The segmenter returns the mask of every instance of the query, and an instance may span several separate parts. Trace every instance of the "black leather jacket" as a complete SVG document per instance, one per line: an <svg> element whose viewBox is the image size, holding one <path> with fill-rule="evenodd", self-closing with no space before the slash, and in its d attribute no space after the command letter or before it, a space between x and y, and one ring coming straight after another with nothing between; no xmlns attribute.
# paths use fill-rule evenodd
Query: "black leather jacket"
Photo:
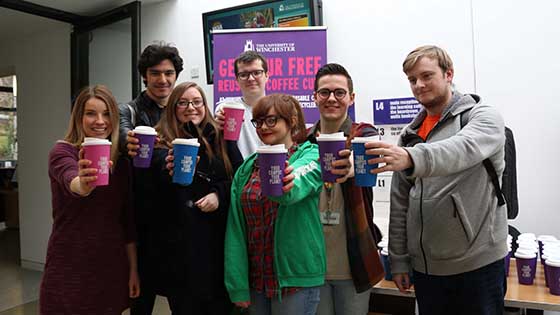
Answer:
<svg viewBox="0 0 560 315"><path fill-rule="evenodd" d="M147 95L146 91L143 91L137 98L127 103L119 104L119 115L120 119L119 128L119 151L127 156L126 143L126 137L129 130L133 130L137 126L147 126L154 127L159 121L164 109L161 107ZM134 112L134 119L132 116L131 107Z"/></svg>

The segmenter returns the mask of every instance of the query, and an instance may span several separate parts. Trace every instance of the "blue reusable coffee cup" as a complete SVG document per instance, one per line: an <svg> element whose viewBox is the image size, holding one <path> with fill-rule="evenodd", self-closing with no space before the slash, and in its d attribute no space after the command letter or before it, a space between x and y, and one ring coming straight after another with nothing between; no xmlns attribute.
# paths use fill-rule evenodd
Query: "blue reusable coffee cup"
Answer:
<svg viewBox="0 0 560 315"><path fill-rule="evenodd" d="M373 174L369 171L378 167L378 164L374 164L370 165L366 162L370 159L378 157L377 155L366 155L366 151L365 144L370 141L378 141L380 137L376 136L370 137L356 137L351 141L354 158L354 163L355 185L363 187L372 187L376 186L377 178L377 174Z"/></svg>
<svg viewBox="0 0 560 315"><path fill-rule="evenodd" d="M200 145L197 139L191 139L177 138L172 142L173 146L174 165L173 172L173 182L182 185L189 185L192 183L197 161L198 150Z"/></svg>

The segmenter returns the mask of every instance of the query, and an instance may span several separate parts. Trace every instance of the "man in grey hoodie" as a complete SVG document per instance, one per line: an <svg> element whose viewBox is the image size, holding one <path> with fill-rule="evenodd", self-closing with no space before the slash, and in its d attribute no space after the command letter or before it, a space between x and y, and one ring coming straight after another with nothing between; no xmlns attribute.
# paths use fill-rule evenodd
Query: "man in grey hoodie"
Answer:
<svg viewBox="0 0 560 315"><path fill-rule="evenodd" d="M443 49L435 46L422 46L412 51L403 62L403 70L409 81L412 92L423 108L416 118L402 130L397 146L381 142L371 142L366 145L369 154L381 155L368 163L386 163L381 167L374 169L374 173L393 171L389 231L389 251L393 278L399 289L403 292L410 288L409 269L413 269L415 290L420 314L502 314L505 294L505 273L503 259L506 255L507 219L506 206L499 206L492 182L482 162L488 158L492 163L500 179L504 169L504 122L499 113L493 108L481 102L480 97L473 94L463 94L453 89L452 82L454 71L451 59Z"/></svg>

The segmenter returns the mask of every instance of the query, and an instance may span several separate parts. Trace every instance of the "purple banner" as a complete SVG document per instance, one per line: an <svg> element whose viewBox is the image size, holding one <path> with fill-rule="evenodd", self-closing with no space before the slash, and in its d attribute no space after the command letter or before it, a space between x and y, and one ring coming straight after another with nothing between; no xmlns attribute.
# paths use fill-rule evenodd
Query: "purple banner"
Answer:
<svg viewBox="0 0 560 315"><path fill-rule="evenodd" d="M411 97L406 98L385 99L377 100L373 100L374 111L374 125L400 125L407 124L413 120L421 109L422 107L415 98Z"/></svg>
<svg viewBox="0 0 560 315"><path fill-rule="evenodd" d="M214 33L213 38L214 47L213 52L214 72L213 78L215 103L231 97L240 97L241 93L234 74L234 61L239 54L248 50L254 50L266 57L268 61L269 77L266 87L266 94L282 93L293 95L300 103L304 112L306 123L315 123L319 118L319 113L313 100L314 80L315 74L320 67L326 63L326 29L322 28L318 29L291 30L287 28L280 31L276 29L264 31L229 33Z"/></svg>

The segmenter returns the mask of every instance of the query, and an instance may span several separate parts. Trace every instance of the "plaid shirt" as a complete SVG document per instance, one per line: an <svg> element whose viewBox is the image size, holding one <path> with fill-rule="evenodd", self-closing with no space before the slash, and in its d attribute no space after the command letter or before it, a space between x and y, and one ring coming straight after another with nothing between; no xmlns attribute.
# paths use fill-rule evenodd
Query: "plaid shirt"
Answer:
<svg viewBox="0 0 560 315"><path fill-rule="evenodd" d="M260 293L265 293L268 298L278 295L278 283L276 275L274 271L274 222L277 216L279 204L261 195L261 185L258 164L258 160L254 165L253 171L247 183L244 187L241 197L241 205L246 219L249 260L250 264L249 269L249 273L250 287ZM295 293L299 288L291 287L286 287L282 289L282 296ZM288 151L288 159L297 149L297 145L293 145Z"/></svg>

